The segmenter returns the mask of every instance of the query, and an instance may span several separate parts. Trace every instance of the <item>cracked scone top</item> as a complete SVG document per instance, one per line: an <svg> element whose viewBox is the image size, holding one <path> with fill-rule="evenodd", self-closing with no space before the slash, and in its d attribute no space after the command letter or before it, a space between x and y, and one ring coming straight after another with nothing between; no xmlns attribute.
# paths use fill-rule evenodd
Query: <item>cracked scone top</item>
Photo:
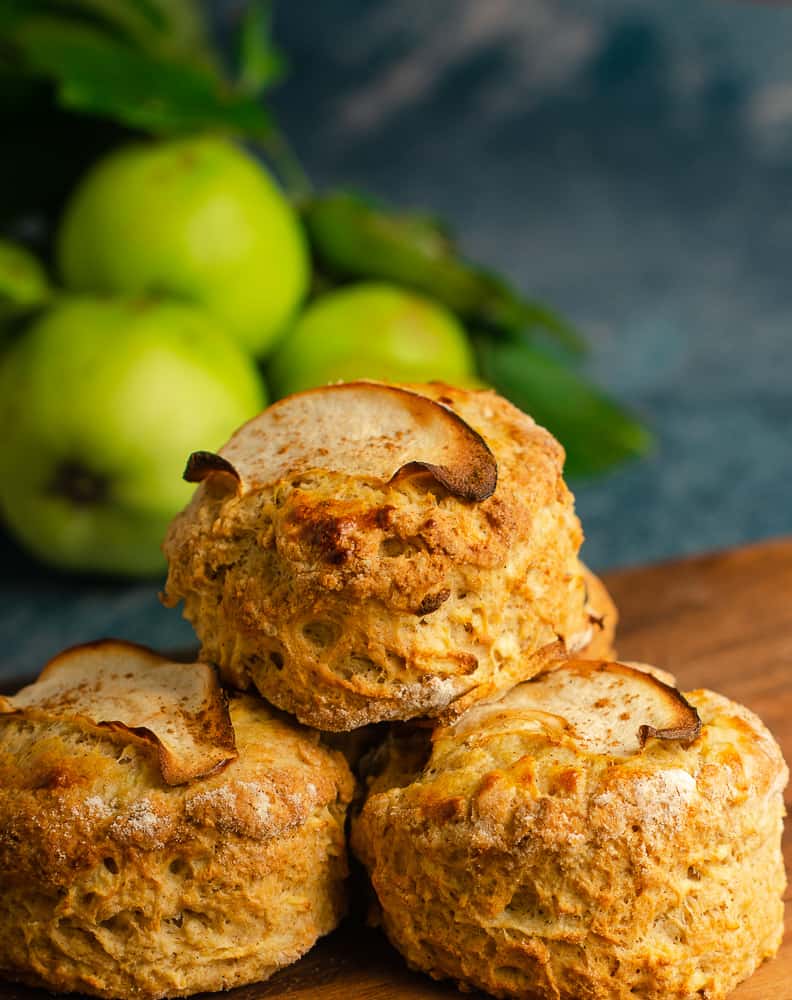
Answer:
<svg viewBox="0 0 792 1000"><path fill-rule="evenodd" d="M392 736L369 760L369 792L361 814L352 823L352 846L369 870L387 935L414 968L501 996L542 1000L721 1000L779 947L783 931L782 792L789 775L777 745L755 714L705 689L682 696L652 675L618 664L572 661L520 685L494 703L475 706L454 725Z"/></svg>
<svg viewBox="0 0 792 1000"><path fill-rule="evenodd" d="M44 988L127 1000L191 995L260 981L298 958L338 923L345 909L346 856L343 820L354 782L342 756L319 745L318 737L251 696L238 694L227 705L208 664L170 664L149 651L124 643L104 642L62 653L36 682L14 699L0 699L0 976Z"/></svg>
<svg viewBox="0 0 792 1000"><path fill-rule="evenodd" d="M202 657L215 663L232 686L257 688L271 703L324 730L348 730L371 722L453 712L536 671L544 660L539 652L559 639L578 650L596 635L599 620L589 607L583 569L577 557L583 534L562 475L564 450L549 433L493 391L466 391L440 384L400 387L374 383L348 383L286 397L242 428L218 454L198 453L188 465L188 477L201 481L190 504L172 523L163 546L170 565L164 600L171 606L180 601L202 644Z"/></svg>

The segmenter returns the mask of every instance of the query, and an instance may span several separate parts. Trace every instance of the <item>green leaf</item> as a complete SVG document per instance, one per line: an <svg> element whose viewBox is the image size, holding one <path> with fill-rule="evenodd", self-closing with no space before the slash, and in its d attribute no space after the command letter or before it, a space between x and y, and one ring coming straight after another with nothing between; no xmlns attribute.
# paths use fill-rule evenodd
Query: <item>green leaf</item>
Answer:
<svg viewBox="0 0 792 1000"><path fill-rule="evenodd" d="M316 258L331 274L348 278L389 280L409 286L441 301L469 323L514 337L542 333L551 337L571 353L582 353L583 340L570 325L546 306L523 297L499 276L472 265L461 258L453 242L436 221L425 216L384 210L357 196L341 192L331 192L307 201L303 207L303 217Z"/></svg>
<svg viewBox="0 0 792 1000"><path fill-rule="evenodd" d="M153 31L161 33L168 29L169 21L162 7L154 0L52 0L48 3L37 0L39 7L51 14L67 15L71 12L78 14L83 13L93 14L110 23L115 23L127 27L135 33Z"/></svg>
<svg viewBox="0 0 792 1000"><path fill-rule="evenodd" d="M46 17L64 24L78 25L95 28L126 41L144 43L152 37L163 33L168 26L162 12L152 0L26 0L0 0L0 23L5 29L22 26L28 21Z"/></svg>
<svg viewBox="0 0 792 1000"><path fill-rule="evenodd" d="M645 454L652 444L651 435L635 418L601 391L554 358L524 343L499 341L484 337L476 337L475 342L480 376L548 429L561 441L567 452L566 471L571 476L587 476L599 473L619 462Z"/></svg>
<svg viewBox="0 0 792 1000"><path fill-rule="evenodd" d="M286 70L286 63L284 57L274 44L272 36L272 0L252 0L248 4L240 27L238 41L238 86L247 93L258 95L282 79Z"/></svg>
<svg viewBox="0 0 792 1000"><path fill-rule="evenodd" d="M207 33L199 5L190 0L0 0L0 26L5 31L44 16L63 25L90 27L97 29L111 37L128 43L151 53L177 55L184 61L203 66L216 64L207 40Z"/></svg>
<svg viewBox="0 0 792 1000"><path fill-rule="evenodd" d="M266 136L271 128L269 116L260 104L251 98L234 93L209 69L154 56L108 37L97 30L43 17L29 20L14 31L11 40L31 71L50 78L55 82L60 105L76 111L106 116L129 126L159 135L208 129L221 129L258 137Z"/></svg>

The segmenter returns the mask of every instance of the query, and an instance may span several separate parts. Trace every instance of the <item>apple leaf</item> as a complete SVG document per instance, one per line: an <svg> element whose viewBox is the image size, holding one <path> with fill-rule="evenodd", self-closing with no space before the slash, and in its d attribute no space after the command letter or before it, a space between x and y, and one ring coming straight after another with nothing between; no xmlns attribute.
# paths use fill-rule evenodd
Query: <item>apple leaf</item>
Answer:
<svg viewBox="0 0 792 1000"><path fill-rule="evenodd" d="M53 18L28 18L11 32L10 42L31 72L48 77L55 82L60 103L65 107L85 113L108 116L127 125L157 134L168 134L214 128L265 137L270 129L270 118L264 108L252 98L236 93L206 67L158 57L115 39L95 29Z"/></svg>
<svg viewBox="0 0 792 1000"><path fill-rule="evenodd" d="M165 33L168 26L163 12L153 0L0 0L0 24L5 30L22 25L32 18L46 17L73 24L96 28L110 35L145 47L152 39Z"/></svg>
<svg viewBox="0 0 792 1000"><path fill-rule="evenodd" d="M43 13L53 14L67 10L78 16L84 16L101 22L107 25L116 25L131 34L146 33L151 31L162 33L169 28L169 20L161 5L153 0L72 0L57 2L50 0L34 0L27 5L28 12L35 6Z"/></svg>
<svg viewBox="0 0 792 1000"><path fill-rule="evenodd" d="M260 94L282 79L286 71L286 63L282 54L274 44L272 36L272 0L251 0L246 9L241 24L238 36L238 84L241 89L250 94Z"/></svg>
<svg viewBox="0 0 792 1000"><path fill-rule="evenodd" d="M523 297L503 279L462 259L447 232L428 216L385 210L356 195L337 191L309 199L303 206L303 218L316 256L321 265L332 274L345 278L374 278L394 281L411 287L437 299L459 314L467 322L495 333L535 335L541 333L552 338L569 353L580 354L585 349L581 337L568 323L546 306Z"/></svg>
<svg viewBox="0 0 792 1000"><path fill-rule="evenodd" d="M220 62L209 40L207 25L198 4L191 0L77 0L80 4L92 6L102 12L106 19L118 21L123 17L130 40L147 51L174 55L193 64L217 68Z"/></svg>
<svg viewBox="0 0 792 1000"><path fill-rule="evenodd" d="M183 59L202 64L215 62L207 38L204 22L193 0L0 0L0 25L6 30L31 18L44 15L65 24L77 24L94 28L150 52L160 51L180 54Z"/></svg>
<svg viewBox="0 0 792 1000"><path fill-rule="evenodd" d="M160 32L169 30L171 24L170 19L163 5L155 0L79 0L77 5L96 10L101 14L134 16L150 28Z"/></svg>
<svg viewBox="0 0 792 1000"><path fill-rule="evenodd" d="M652 444L651 435L637 420L617 403L557 359L521 341L505 341L477 336L474 341L481 376L560 439L567 452L566 470L571 477L598 474L618 462L645 454Z"/></svg>

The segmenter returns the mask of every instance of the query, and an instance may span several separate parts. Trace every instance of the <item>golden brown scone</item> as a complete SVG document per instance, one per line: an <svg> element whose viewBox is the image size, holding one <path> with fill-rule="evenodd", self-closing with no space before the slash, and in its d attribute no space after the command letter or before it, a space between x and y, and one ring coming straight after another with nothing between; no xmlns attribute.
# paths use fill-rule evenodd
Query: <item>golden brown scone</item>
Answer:
<svg viewBox="0 0 792 1000"><path fill-rule="evenodd" d="M342 756L319 745L317 735L296 725L258 699L239 694L228 705L238 756L221 771L180 784L166 784L155 747L126 730L78 717L58 717L51 707L18 709L10 700L0 716L0 976L55 991L75 991L111 998L155 998L218 990L261 980L294 961L337 924L345 908L344 880L347 873L343 816L352 792L352 778ZM140 690L144 703L151 693L148 685ZM179 725L169 718L169 737Z"/></svg>
<svg viewBox="0 0 792 1000"><path fill-rule="evenodd" d="M454 725L437 729L429 742L416 731L404 738L393 737L368 763L374 771L366 804L353 824L352 845L369 871L387 934L413 967L506 997L546 1000L720 1000L778 949L783 931L782 791L789 776L779 749L756 715L712 692L699 690L682 697L650 675L619 665L577 660L522 684L493 704L475 706Z"/></svg>
<svg viewBox="0 0 792 1000"><path fill-rule="evenodd" d="M164 600L171 606L180 600L202 643L202 657L218 665L227 681L238 688L256 687L271 703L324 730L349 730L372 722L438 714L508 688L541 668L544 656L532 657L560 638L577 650L592 637L583 570L576 557L583 535L562 475L564 451L550 434L493 391L467 391L440 384L400 387L351 382L286 398L246 425L216 457L200 452L187 469L192 479L204 478L188 508L171 524L164 547L170 565Z"/></svg>
<svg viewBox="0 0 792 1000"><path fill-rule="evenodd" d="M585 585L585 605L590 625L589 641L578 651L581 657L596 659L616 659L615 636L618 619L618 611L607 589L601 579L582 563L582 568Z"/></svg>

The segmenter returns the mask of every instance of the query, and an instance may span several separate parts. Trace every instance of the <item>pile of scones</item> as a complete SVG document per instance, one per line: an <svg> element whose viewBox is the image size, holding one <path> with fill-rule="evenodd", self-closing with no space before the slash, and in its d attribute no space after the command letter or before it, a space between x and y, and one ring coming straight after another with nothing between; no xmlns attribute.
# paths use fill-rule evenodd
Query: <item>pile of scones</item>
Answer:
<svg viewBox="0 0 792 1000"><path fill-rule="evenodd" d="M198 487L163 542L169 566L164 602L182 606L202 645L198 663L175 662L141 646L107 639L66 651L50 662L36 682L0 702L0 977L43 988L113 998L161 998L224 989L259 981L296 960L339 923L348 906L348 846L369 874L372 916L412 968L502 997L565 1000L720 1000L778 949L782 938L785 876L780 847L787 768L771 735L752 712L708 690L680 693L672 676L650 666L614 662L615 609L603 585L578 559L583 536L563 474L564 451L548 432L495 393L436 384L401 386L356 381L286 397L243 426L218 453L195 452L184 475Z"/></svg>

